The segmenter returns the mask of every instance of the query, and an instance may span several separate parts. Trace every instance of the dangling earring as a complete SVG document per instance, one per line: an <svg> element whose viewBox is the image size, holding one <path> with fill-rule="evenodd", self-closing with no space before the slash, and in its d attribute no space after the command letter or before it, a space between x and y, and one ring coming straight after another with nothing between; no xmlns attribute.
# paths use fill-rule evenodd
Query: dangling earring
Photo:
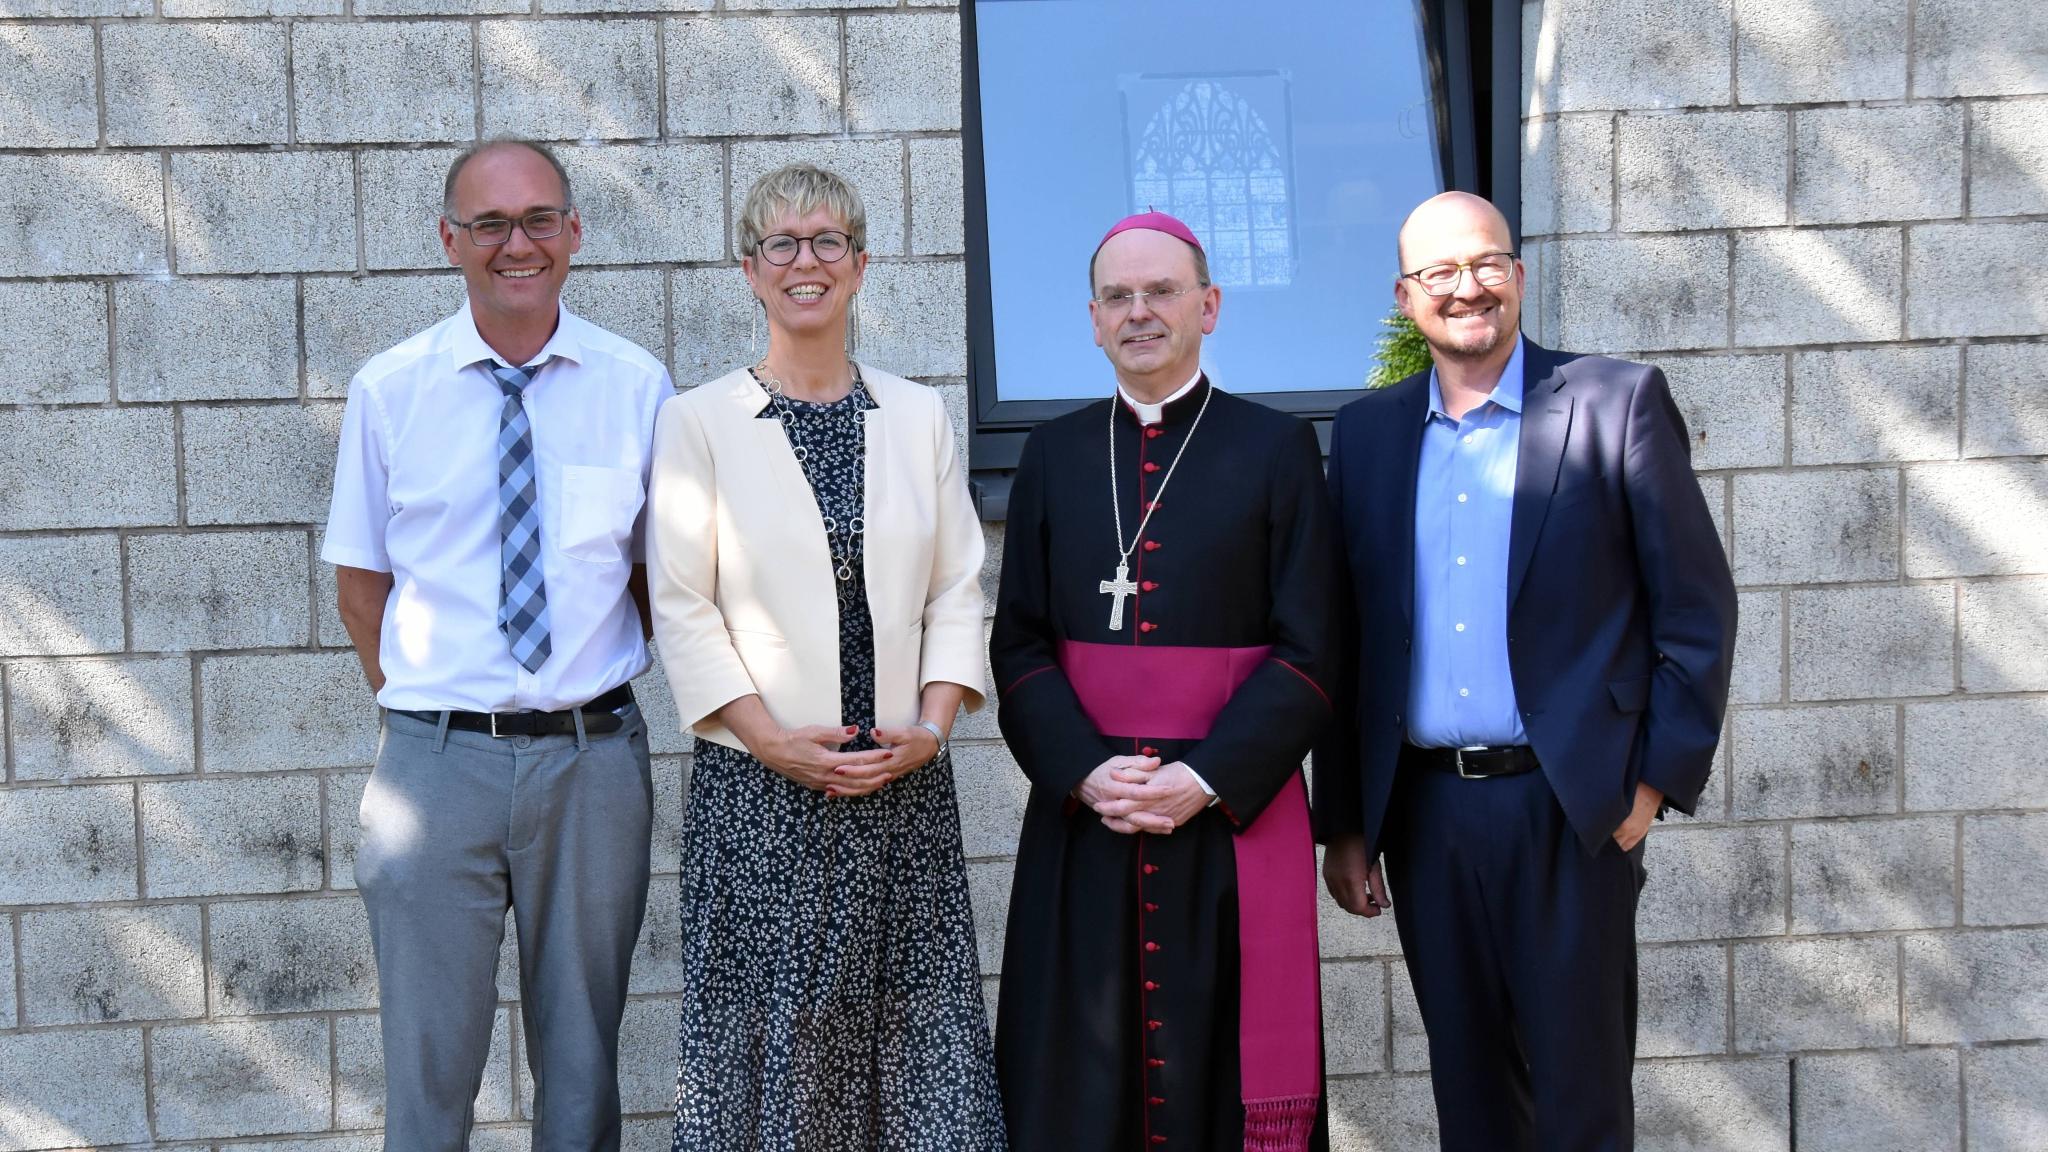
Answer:
<svg viewBox="0 0 2048 1152"><path fill-rule="evenodd" d="M861 313L859 297L857 293L850 299L846 336L846 350L848 358L852 359L857 356L861 342Z"/></svg>

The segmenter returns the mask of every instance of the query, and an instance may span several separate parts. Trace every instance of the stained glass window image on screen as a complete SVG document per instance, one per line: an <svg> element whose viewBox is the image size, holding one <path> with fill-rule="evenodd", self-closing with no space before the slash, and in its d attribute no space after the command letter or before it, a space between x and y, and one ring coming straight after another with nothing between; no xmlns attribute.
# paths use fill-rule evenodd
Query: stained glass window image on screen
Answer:
<svg viewBox="0 0 2048 1152"><path fill-rule="evenodd" d="M1202 240L1224 299L1218 330L1204 342L1204 364L1219 385L1241 393L1362 388L1391 295L1397 227L1414 204L1442 189L1419 19L1411 0L982 0L975 7L996 379L1001 401L1106 395L1113 378L1087 320L1087 260L1107 227L1123 215L1153 208L1181 217Z"/></svg>

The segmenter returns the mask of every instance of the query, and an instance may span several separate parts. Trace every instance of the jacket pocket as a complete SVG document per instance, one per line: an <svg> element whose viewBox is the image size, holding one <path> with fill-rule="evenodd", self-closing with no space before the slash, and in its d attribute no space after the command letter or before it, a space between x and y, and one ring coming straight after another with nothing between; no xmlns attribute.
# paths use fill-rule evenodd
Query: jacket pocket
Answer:
<svg viewBox="0 0 2048 1152"><path fill-rule="evenodd" d="M639 474L636 470L605 467L566 465L560 469L557 526L557 551L566 556L592 563L617 563L626 559L634 522L643 498Z"/></svg>
<svg viewBox="0 0 2048 1152"><path fill-rule="evenodd" d="M1618 710L1625 713L1641 712L1647 707L1651 680L1650 676L1644 676L1609 682L1608 686L1613 700Z"/></svg>

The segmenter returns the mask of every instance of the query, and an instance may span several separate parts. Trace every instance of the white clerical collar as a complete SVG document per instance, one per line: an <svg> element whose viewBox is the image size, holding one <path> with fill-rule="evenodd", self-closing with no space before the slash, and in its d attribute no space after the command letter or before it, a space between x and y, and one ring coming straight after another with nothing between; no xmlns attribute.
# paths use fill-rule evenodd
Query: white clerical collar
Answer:
<svg viewBox="0 0 2048 1152"><path fill-rule="evenodd" d="M1133 409L1142 425L1156 424L1162 422L1165 407L1189 394L1201 380L1202 373L1199 367L1196 374L1184 385L1162 401L1156 404L1146 404L1138 401L1119 383L1118 392L1123 401Z"/></svg>

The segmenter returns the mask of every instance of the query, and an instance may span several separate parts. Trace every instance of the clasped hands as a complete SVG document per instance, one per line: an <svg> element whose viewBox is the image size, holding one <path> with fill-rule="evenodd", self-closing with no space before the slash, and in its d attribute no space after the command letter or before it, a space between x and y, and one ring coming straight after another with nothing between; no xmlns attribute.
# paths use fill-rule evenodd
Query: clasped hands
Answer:
<svg viewBox="0 0 2048 1152"><path fill-rule="evenodd" d="M1191 820L1209 805L1210 798L1197 781L1194 773L1182 762L1163 763L1157 756L1119 756L1103 761L1075 788L1075 795L1097 813L1105 826L1118 833L1131 834L1142 832L1165 835Z"/></svg>
<svg viewBox="0 0 2048 1152"><path fill-rule="evenodd" d="M847 753L837 750L860 735L857 726L835 727L815 725L782 731L754 754L772 769L806 788L824 792L829 797L854 797L872 794L896 779L928 764L940 752L939 740L930 730L918 724L902 728L873 728L870 733L881 748Z"/></svg>

